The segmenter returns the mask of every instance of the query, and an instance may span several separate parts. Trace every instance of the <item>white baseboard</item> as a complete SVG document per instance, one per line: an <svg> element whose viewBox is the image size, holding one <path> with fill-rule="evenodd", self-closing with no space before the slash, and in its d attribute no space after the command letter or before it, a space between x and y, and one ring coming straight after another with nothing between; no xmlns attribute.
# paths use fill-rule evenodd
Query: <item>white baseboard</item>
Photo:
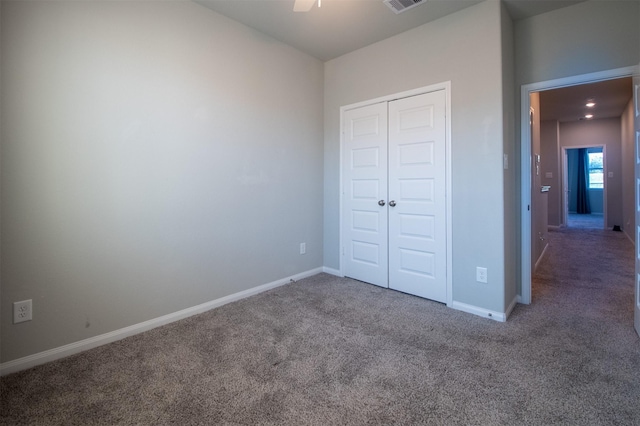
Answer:
<svg viewBox="0 0 640 426"><path fill-rule="evenodd" d="M6 375L59 359L126 338L136 334L192 316L196 315L232 302L240 300L289 283L293 280L295 281L312 276L324 271L324 268L320 267L265 284L179 311L114 331L59 347L0 364L0 376Z"/></svg>
<svg viewBox="0 0 640 426"><path fill-rule="evenodd" d="M624 230L624 227L623 229L623 233L627 238L633 245L635 248L635 244L636 244L632 237Z"/></svg>
<svg viewBox="0 0 640 426"><path fill-rule="evenodd" d="M536 271L546 252L548 248L548 243L546 243L544 248L541 254L537 260L534 267L533 271L535 272Z"/></svg>
<svg viewBox="0 0 640 426"><path fill-rule="evenodd" d="M336 276L342 277L342 275L340 271L339 270L327 267L323 267L323 272Z"/></svg>
<svg viewBox="0 0 640 426"><path fill-rule="evenodd" d="M495 311L487 310L487 309L467 304L461 302L453 301L451 307L454 309L473 314L490 319L501 322L505 322L507 317L507 313L502 313Z"/></svg>

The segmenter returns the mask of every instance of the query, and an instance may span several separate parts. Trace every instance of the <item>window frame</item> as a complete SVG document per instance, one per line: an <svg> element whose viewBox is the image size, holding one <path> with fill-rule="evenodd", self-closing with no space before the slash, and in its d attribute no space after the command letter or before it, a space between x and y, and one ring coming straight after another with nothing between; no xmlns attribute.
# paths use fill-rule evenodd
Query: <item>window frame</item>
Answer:
<svg viewBox="0 0 640 426"><path fill-rule="evenodd" d="M588 174L588 190L604 190L604 151L597 151L591 152L587 151L588 162L587 166ZM601 164L602 163L601 167L592 167L591 156L597 154L602 158ZM596 183L597 186L593 186L591 177L594 172L592 171L598 171L602 178L601 181Z"/></svg>

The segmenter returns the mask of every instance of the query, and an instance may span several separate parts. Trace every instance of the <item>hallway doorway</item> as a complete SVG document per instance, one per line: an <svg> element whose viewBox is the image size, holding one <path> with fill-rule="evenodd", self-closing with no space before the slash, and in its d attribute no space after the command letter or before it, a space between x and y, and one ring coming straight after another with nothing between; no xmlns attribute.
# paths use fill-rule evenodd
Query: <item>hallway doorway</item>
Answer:
<svg viewBox="0 0 640 426"><path fill-rule="evenodd" d="M584 146L586 147L563 148L562 165L563 175L562 208L563 224L570 228L593 229L604 229L606 221L606 195L607 185L604 177L606 160L604 146Z"/></svg>
<svg viewBox="0 0 640 426"><path fill-rule="evenodd" d="M517 302L527 304L531 303L531 286L534 262L532 258L532 246L534 236L538 238L540 230L533 231L534 221L532 214L534 197L533 192L540 192L540 188L532 185L534 181L534 173L537 172L543 188L548 187L547 179L555 180L555 187L561 189L561 181L562 171L558 161L560 154L559 146L555 152L556 163L549 165L544 163L545 157L536 152L532 152L532 130L530 125L531 95L536 94L548 93L556 89L562 89L631 77L636 70L634 66L618 69L523 85L521 89L521 149L520 153L521 167L520 173L521 179L521 269L521 286ZM563 199L560 193L556 191L554 196L549 196L549 204L562 212L561 206ZM548 223L549 228L566 227L566 222L556 224ZM629 87L626 103L632 97L632 91ZM566 99L559 99L554 105L561 106ZM534 158L541 163L540 167L534 167ZM583 119L588 120L592 118L583 112ZM612 170L614 178L620 173ZM629 156L625 161L634 161ZM609 174L605 174L605 179L609 179ZM543 115L541 119L546 120Z"/></svg>

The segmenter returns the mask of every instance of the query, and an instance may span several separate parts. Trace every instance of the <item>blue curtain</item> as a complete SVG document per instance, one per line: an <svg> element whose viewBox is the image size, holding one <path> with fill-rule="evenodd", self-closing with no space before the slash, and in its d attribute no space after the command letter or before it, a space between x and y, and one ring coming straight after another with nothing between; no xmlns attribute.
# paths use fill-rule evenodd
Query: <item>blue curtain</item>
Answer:
<svg viewBox="0 0 640 426"><path fill-rule="evenodd" d="M577 201L576 212L579 214L590 214L589 187L588 183L589 175L589 170L588 166L589 162L587 149L578 149L578 165L577 188Z"/></svg>

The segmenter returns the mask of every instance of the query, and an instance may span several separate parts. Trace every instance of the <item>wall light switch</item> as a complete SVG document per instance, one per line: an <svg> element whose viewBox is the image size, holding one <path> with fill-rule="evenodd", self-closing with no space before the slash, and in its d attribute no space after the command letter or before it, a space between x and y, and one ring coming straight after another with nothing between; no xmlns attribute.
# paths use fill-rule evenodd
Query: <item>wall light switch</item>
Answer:
<svg viewBox="0 0 640 426"><path fill-rule="evenodd" d="M551 172L546 172L545 174L545 178L553 178L553 173Z"/></svg>

